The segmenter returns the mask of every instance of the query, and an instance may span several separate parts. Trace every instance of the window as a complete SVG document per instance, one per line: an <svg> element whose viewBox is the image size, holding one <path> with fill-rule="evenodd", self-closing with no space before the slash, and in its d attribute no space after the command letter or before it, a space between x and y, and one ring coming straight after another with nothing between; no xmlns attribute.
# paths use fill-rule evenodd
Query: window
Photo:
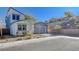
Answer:
<svg viewBox="0 0 79 59"><path fill-rule="evenodd" d="M26 30L26 25L24 24L19 24L18 26L18 30L21 31Z"/></svg>
<svg viewBox="0 0 79 59"><path fill-rule="evenodd" d="M16 15L14 13L12 16L12 19L16 20L14 19L16 19Z"/></svg>
<svg viewBox="0 0 79 59"><path fill-rule="evenodd" d="M26 25L23 25L23 30L26 30Z"/></svg>
<svg viewBox="0 0 79 59"><path fill-rule="evenodd" d="M16 20L19 20L20 18L20 16L18 15L16 15Z"/></svg>
<svg viewBox="0 0 79 59"><path fill-rule="evenodd" d="M20 23L18 26L18 30L22 30Z"/></svg>
<svg viewBox="0 0 79 59"><path fill-rule="evenodd" d="M13 21L14 20L19 20L20 19L20 15L14 14L12 16Z"/></svg>

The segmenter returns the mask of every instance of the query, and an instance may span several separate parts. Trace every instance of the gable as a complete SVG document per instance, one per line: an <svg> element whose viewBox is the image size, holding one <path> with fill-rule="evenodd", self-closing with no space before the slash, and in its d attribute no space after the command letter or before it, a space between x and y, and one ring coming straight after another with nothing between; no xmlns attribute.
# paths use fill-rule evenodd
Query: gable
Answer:
<svg viewBox="0 0 79 59"><path fill-rule="evenodd" d="M17 10L11 7L8 9L8 13L12 11L17 12L17 13L25 16L24 14Z"/></svg>
<svg viewBox="0 0 79 59"><path fill-rule="evenodd" d="M24 19L25 17L26 16L22 13L13 8L9 8L8 13L7 11L7 16L14 14L22 16L21 17L21 19Z"/></svg>

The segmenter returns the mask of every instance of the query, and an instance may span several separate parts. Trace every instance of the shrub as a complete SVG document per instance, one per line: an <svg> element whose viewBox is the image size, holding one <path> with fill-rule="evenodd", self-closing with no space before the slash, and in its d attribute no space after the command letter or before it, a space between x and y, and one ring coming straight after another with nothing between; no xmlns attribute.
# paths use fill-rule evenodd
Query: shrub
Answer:
<svg viewBox="0 0 79 59"><path fill-rule="evenodd" d="M54 29L54 30L59 31L61 31L62 27L58 25L56 25Z"/></svg>

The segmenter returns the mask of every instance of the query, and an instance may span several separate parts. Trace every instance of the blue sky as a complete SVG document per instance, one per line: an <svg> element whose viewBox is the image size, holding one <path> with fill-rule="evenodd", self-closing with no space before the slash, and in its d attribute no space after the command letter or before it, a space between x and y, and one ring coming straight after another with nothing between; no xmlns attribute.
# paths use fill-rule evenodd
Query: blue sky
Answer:
<svg viewBox="0 0 79 59"><path fill-rule="evenodd" d="M25 14L29 14L30 15L35 16L38 21L43 21L48 20L52 18L59 18L64 17L64 12L69 11L73 12L74 15L79 15L79 7L17 7L15 8L14 6L15 9ZM3 22L4 22L5 17L8 9L8 7L0 7L0 21Z"/></svg>

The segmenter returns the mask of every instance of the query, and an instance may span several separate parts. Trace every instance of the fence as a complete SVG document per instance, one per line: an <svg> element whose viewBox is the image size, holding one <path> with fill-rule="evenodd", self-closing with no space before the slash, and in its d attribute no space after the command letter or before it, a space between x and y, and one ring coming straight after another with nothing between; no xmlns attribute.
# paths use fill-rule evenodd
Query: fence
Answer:
<svg viewBox="0 0 79 59"><path fill-rule="evenodd" d="M2 34L5 35L10 35L10 30L8 29L2 29ZM0 30L0 34L1 36L1 32Z"/></svg>
<svg viewBox="0 0 79 59"><path fill-rule="evenodd" d="M79 29L62 29L61 32L61 34L66 35L70 35L79 36Z"/></svg>

